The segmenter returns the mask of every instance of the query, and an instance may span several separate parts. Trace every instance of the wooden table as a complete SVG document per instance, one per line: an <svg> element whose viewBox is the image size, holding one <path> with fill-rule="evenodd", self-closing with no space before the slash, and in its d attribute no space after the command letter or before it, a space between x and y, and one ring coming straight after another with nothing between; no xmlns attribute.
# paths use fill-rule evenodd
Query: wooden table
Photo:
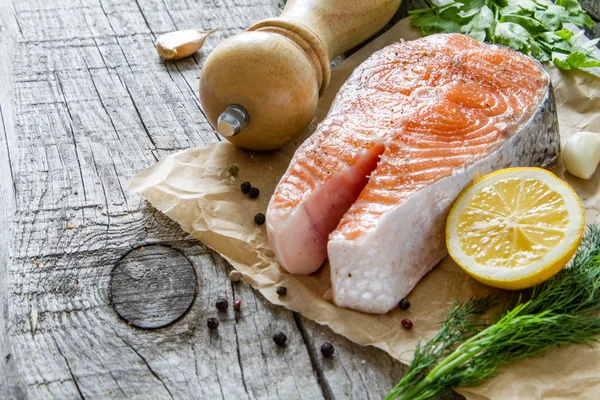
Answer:
<svg viewBox="0 0 600 400"><path fill-rule="evenodd" d="M0 0L0 366L0 397L20 399L77 398L190 398L257 399L334 398L378 399L384 396L401 377L403 366L380 350L358 346L297 314L272 305L245 284L229 282L230 266L137 196L122 189L125 182L137 172L175 151L218 141L200 109L197 89L199 72L207 54L224 38L235 34L261 18L277 16L284 3L279 0L38 0L32 1ZM161 62L153 48L156 37L163 32L192 27L209 28L222 27L196 56L177 62ZM212 334L206 327L206 319L218 315L213 305L220 296L243 301L241 313L218 314L222 325ZM318 349L327 340L337 349L333 360L323 359ZM286 348L276 348L270 336L280 330L290 338ZM600 15L593 0L585 0L596 20ZM406 9L423 1L403 5L395 20L406 15Z"/></svg>

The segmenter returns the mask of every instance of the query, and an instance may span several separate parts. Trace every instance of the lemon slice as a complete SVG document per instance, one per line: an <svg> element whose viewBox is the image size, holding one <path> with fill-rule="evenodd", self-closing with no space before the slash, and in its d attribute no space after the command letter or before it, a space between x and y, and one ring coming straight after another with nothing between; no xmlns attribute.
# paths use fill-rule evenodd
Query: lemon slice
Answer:
<svg viewBox="0 0 600 400"><path fill-rule="evenodd" d="M513 290L528 288L548 279L560 271L572 257L580 243L584 228L584 210L576 194L571 187L551 173L540 168L511 168L495 172L476 180L461 193L454 205L447 220L446 239L449 253L459 266L475 279L494 287Z"/></svg>

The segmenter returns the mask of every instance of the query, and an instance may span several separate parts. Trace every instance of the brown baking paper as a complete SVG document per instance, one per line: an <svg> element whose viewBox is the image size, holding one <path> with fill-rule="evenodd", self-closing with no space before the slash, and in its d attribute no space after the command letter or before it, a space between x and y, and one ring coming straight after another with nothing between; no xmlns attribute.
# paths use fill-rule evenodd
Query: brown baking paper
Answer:
<svg viewBox="0 0 600 400"><path fill-rule="evenodd" d="M246 280L272 303L284 306L330 328L334 331L361 345L372 345L407 363L418 340L430 338L435 334L454 300L465 301L474 294L486 294L493 290L469 278L448 258L443 261L417 285L408 298L412 305L408 311L396 310L385 315L370 315L337 307L322 297L330 287L328 266L309 276L297 276L286 273L278 264L269 246L264 226L259 227L252 220L256 213L265 212L270 198L298 145L315 129L316 121L302 138L279 151L264 153L253 153L235 147L227 142L178 152L143 171L128 182L128 188L142 194L155 207L180 224L182 228L219 253L244 275ZM502 375L477 388L461 390L464 395L472 399L547 398L600 398L600 348L573 346L552 351L546 357L526 360L505 368ZM600 125L600 80L583 73L563 73L549 67L555 88L563 137L580 130L597 130ZM355 67L375 51L402 38L409 40L421 35L404 20L339 65L332 73L331 83L319 103L316 122L324 118L337 91ZM560 165L557 170L577 191L585 203L588 221L599 220L600 206L600 172L590 182L563 174ZM253 200L242 194L238 186L248 180L262 192L257 200ZM409 317L415 324L410 332L401 328L400 321ZM278 297L274 291L281 285L288 287L288 296ZM231 164L239 166L239 174L234 179L227 171Z"/></svg>

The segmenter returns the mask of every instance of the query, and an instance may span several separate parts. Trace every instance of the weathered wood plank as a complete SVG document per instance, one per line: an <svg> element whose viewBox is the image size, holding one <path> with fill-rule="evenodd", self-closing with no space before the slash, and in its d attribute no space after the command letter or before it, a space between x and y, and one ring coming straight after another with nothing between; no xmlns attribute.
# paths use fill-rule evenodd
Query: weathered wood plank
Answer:
<svg viewBox="0 0 600 400"><path fill-rule="evenodd" d="M200 19L223 26L222 35L234 34L257 19L277 14L277 3L266 1L247 2L241 7L230 1L200 6L192 2L178 2L169 11L163 2L67 1L48 3L39 1L16 5L14 14L21 28L13 31L16 41L11 50L24 56L14 60L8 76L15 80L14 93L8 101L14 105L15 138L3 146L13 154L14 177L2 182L15 183L17 203L13 235L6 241L15 253L8 267L7 279L9 338L14 346L11 360L29 398L118 397L161 398L195 396L199 398L263 398L268 397L317 398L321 395L306 349L290 312L255 300L252 290L239 288L246 305L237 320L231 312L216 333L209 334L204 321L215 313L213 304L217 294L233 293L223 262L143 203L122 189L122 184L138 170L154 162L160 154L216 141L211 129L200 113L196 90L201 53L194 60L163 64L153 53L154 30L165 31L175 28L173 21L193 27ZM185 317L172 326L151 332L132 328L119 319L108 299L108 285L111 271L120 258L135 246L167 242L182 249L196 265L200 292ZM289 332L290 341L284 352L277 350L271 339L272 324ZM299 370L291 375L291 365ZM215 44L207 41L207 50Z"/></svg>
<svg viewBox="0 0 600 400"><path fill-rule="evenodd" d="M11 33L18 30L10 5L6 5L0 15L0 69L0 87L0 224L3 228L0 232L0 397L5 398L23 399L25 395L24 387L20 377L16 372L16 364L8 333L10 326L8 311L9 293L9 275L7 266L12 262L12 253L11 244L14 228L13 219L16 203L16 192L13 184L12 157L9 143L15 143L12 94L11 65L12 54L15 47Z"/></svg>
<svg viewBox="0 0 600 400"><path fill-rule="evenodd" d="M385 397L389 391L401 378L404 368L402 364L381 350L371 347L364 347L358 346L344 338L337 335L313 322L297 315L297 323L306 331L318 370L322 371L324 379L331 392L333 398L340 399L380 399ZM334 356L329 359L323 357L320 350L321 346L326 342L332 343L335 348Z"/></svg>
<svg viewBox="0 0 600 400"><path fill-rule="evenodd" d="M581 0L582 7L586 10L591 17L596 23L594 27L590 28L585 27L586 35L591 38L595 38L600 37L600 3L596 0Z"/></svg>
<svg viewBox="0 0 600 400"><path fill-rule="evenodd" d="M405 368L400 362L381 350L370 346L365 347L359 346L321 326L300 316L295 317L301 329L305 330L314 353L314 361L317 365L317 370L322 371L325 386L331 390L332 398L341 399L379 399L384 398L400 379ZM323 357L320 351L320 346L326 342L332 343L335 348L334 356L329 359ZM439 400L454 400L463 399L464 397L455 393L451 393L439 398Z"/></svg>
<svg viewBox="0 0 600 400"><path fill-rule="evenodd" d="M122 187L133 174L173 151L218 140L200 111L197 88L199 72L205 57L223 38L235 34L257 20L277 15L282 4L277 0L164 1L160 0L36 0L24 2L0 0L0 223L8 227L0 233L0 278L0 398L75 398L79 397L144 398L381 398L401 376L402 366L383 352L358 346L309 321L271 304L243 283L233 284L228 280L229 265ZM173 325L151 331L131 327L118 317L109 299L110 273L119 260L134 247L164 243L180 250L193 264L198 277L197 295L188 312ZM221 26L196 56L176 62L163 62L155 55L153 44L156 36L169 30L196 27L207 28ZM243 300L242 313L218 314L213 305L219 296ZM323 360L318 349L325 339L337 346L333 360ZM284 331L289 338L286 348L277 348L270 337L277 331ZM208 332L205 320L217 316L222 322L217 332ZM399 13L396 20L415 4L407 2ZM157 257L151 263L168 264L170 259Z"/></svg>
<svg viewBox="0 0 600 400"><path fill-rule="evenodd" d="M186 313L194 300L196 293L197 281L194 268L190 261L179 251L170 247L157 245L146 247L142 246L133 250L117 263L111 274L109 290L110 301L119 315L127 322L141 328L160 328L171 324Z"/></svg>
<svg viewBox="0 0 600 400"><path fill-rule="evenodd" d="M580 0L580 3L582 6L587 12L595 21L600 22L600 3L596 0Z"/></svg>

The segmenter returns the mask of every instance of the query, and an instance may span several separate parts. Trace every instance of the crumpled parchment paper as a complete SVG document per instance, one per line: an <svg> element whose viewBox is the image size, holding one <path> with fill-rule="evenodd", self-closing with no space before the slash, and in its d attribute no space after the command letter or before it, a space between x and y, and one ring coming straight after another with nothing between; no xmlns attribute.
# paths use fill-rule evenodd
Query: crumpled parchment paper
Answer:
<svg viewBox="0 0 600 400"><path fill-rule="evenodd" d="M333 71L330 85L319 103L316 120L303 137L281 150L267 153L253 153L235 147L227 142L177 152L141 172L128 182L128 189L140 193L155 207L180 224L182 228L219 253L244 275L246 280L270 301L298 312L361 345L372 345L407 363L418 340L430 338L435 334L454 300L465 301L474 294L486 294L493 290L471 279L448 258L444 260L418 284L408 297L412 305L408 311L396 310L385 315L370 315L336 307L322 297L330 287L328 266L309 276L296 276L286 273L278 264L269 246L264 226L256 226L253 220L254 214L266 211L268 202L295 150L325 116L336 93L355 67L375 51L402 38L408 40L418 38L421 34L404 20L346 60ZM528 359L503 368L503 374L478 387L459 390L469 399L483 399L600 398L600 347L571 346L553 350L545 357ZM600 130L600 79L581 72L562 72L549 65L555 90L563 139L580 130ZM588 222L600 220L600 173L596 173L591 181L585 181L564 173L560 161L554 171L573 186L584 202ZM253 200L242 194L238 185L247 180L261 191L260 198ZM409 317L414 323L414 329L408 331L401 328L400 321ZM280 284L288 287L288 296L278 297L274 291ZM227 171L233 163L241 170L236 178L232 178Z"/></svg>

